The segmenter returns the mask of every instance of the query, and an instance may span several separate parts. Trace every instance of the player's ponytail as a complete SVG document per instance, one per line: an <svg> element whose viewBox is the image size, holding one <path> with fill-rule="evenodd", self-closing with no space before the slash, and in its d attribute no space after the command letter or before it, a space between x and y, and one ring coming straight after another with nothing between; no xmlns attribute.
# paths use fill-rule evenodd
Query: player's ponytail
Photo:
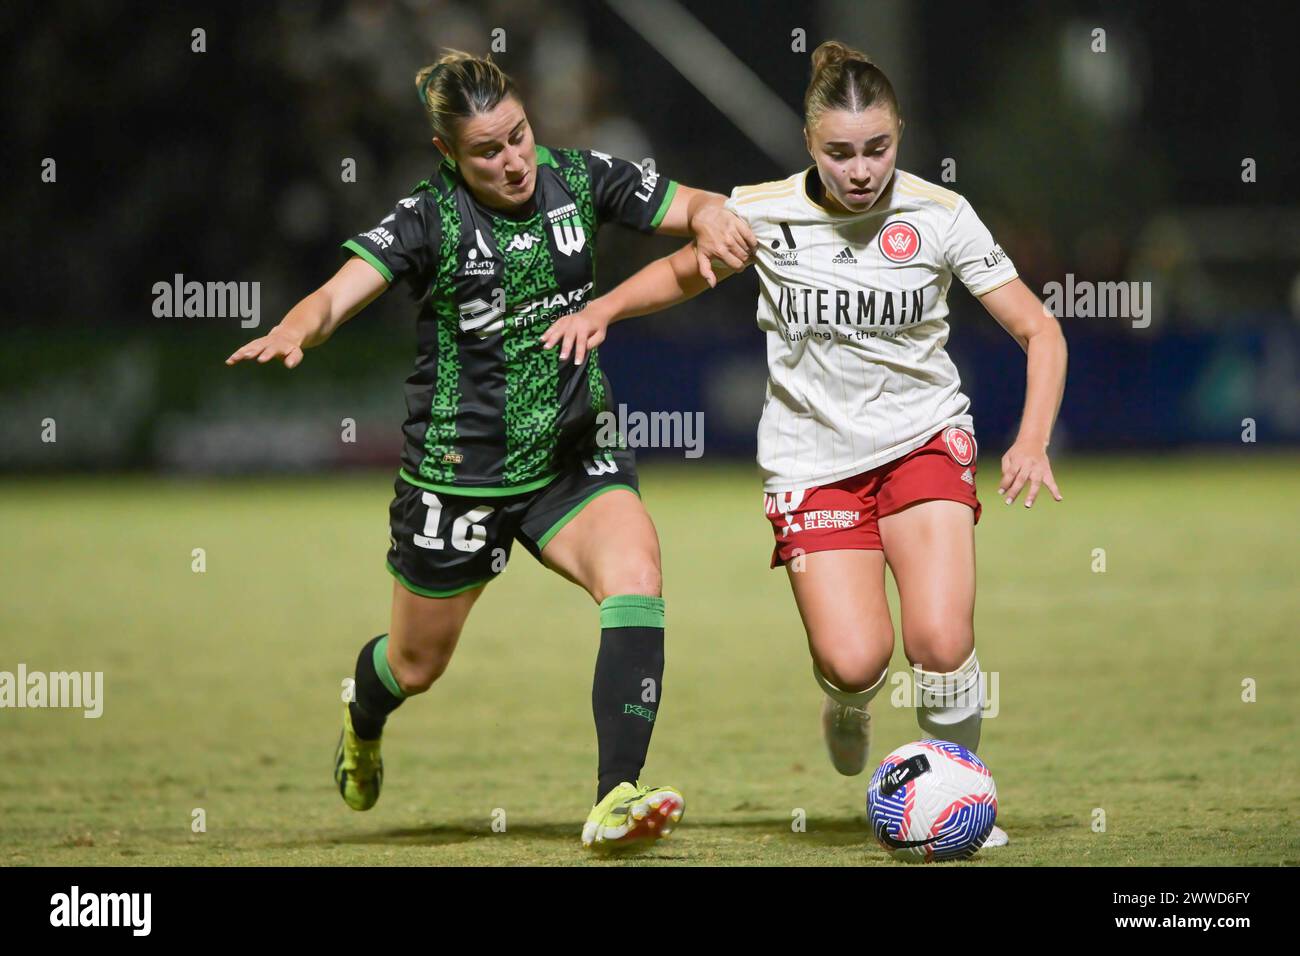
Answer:
<svg viewBox="0 0 1300 956"><path fill-rule="evenodd" d="M887 105L902 127L902 119L895 92L887 76L862 52L831 39L819 45L812 54L812 76L804 98L805 122L808 127L814 127L820 115L828 110L841 109L857 113L880 104Z"/></svg>
<svg viewBox="0 0 1300 956"><path fill-rule="evenodd" d="M421 69L414 78L418 93L436 135L451 148L455 143L455 121L492 110L508 96L519 96L513 80L488 57L480 58L458 50L448 49L435 63Z"/></svg>

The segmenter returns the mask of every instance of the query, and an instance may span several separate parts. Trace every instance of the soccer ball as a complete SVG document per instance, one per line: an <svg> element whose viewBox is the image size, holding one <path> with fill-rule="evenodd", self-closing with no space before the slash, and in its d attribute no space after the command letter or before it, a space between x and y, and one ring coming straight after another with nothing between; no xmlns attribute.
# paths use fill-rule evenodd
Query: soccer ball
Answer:
<svg viewBox="0 0 1300 956"><path fill-rule="evenodd" d="M989 770L976 755L960 745L946 741L929 739L903 745L885 757L870 781L867 796L867 813L872 830L880 844L896 858L908 862L930 862L969 858L981 848L993 828L997 810L996 786Z"/></svg>

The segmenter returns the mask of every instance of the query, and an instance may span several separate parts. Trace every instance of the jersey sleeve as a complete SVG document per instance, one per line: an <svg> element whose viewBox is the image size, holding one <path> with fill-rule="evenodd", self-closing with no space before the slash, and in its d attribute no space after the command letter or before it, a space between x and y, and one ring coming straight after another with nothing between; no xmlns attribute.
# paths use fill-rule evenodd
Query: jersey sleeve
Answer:
<svg viewBox="0 0 1300 956"><path fill-rule="evenodd" d="M593 200L598 223L613 222L647 233L656 230L666 214L679 184L651 168L644 168L628 161L593 150L582 150L592 185Z"/></svg>
<svg viewBox="0 0 1300 956"><path fill-rule="evenodd" d="M391 284L402 281L413 298L420 299L427 289L436 268L440 238L439 220L436 208L422 193L401 200L376 226L345 241L341 246L373 267Z"/></svg>
<svg viewBox="0 0 1300 956"><path fill-rule="evenodd" d="M990 232L966 200L961 199L949 228L944 251L945 260L952 272L957 276L973 295L980 296L1016 278L1018 274L1010 258L994 240Z"/></svg>

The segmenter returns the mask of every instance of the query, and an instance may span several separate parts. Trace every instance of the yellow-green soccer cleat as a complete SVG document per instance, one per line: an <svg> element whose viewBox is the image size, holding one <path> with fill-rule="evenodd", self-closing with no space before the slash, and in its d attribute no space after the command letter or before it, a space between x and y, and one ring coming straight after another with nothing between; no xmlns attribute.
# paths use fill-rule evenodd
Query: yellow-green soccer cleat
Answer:
<svg viewBox="0 0 1300 956"><path fill-rule="evenodd" d="M371 741L359 739L354 732L351 720L349 707L345 702L343 727L336 752L334 778L340 793L347 805L357 811L369 810L379 799L383 778L383 767L379 739Z"/></svg>
<svg viewBox="0 0 1300 956"><path fill-rule="evenodd" d="M617 852L650 848L656 841L669 835L684 813L685 800L676 789L669 787L650 788L623 782L608 793L591 811L582 831L583 846L596 850Z"/></svg>

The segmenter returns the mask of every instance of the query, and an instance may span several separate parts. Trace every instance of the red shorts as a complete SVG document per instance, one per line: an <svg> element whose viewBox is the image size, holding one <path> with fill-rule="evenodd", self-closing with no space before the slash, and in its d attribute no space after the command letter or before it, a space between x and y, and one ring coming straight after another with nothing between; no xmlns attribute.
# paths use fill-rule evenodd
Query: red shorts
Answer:
<svg viewBox="0 0 1300 956"><path fill-rule="evenodd" d="M954 425L940 430L927 443L905 455L879 467L833 483L791 492L765 494L765 510L777 537L771 567L778 567L798 554L832 550L883 550L877 520L921 501L938 499L962 502L972 507L976 524L982 511L975 489L977 446L971 432Z"/></svg>

